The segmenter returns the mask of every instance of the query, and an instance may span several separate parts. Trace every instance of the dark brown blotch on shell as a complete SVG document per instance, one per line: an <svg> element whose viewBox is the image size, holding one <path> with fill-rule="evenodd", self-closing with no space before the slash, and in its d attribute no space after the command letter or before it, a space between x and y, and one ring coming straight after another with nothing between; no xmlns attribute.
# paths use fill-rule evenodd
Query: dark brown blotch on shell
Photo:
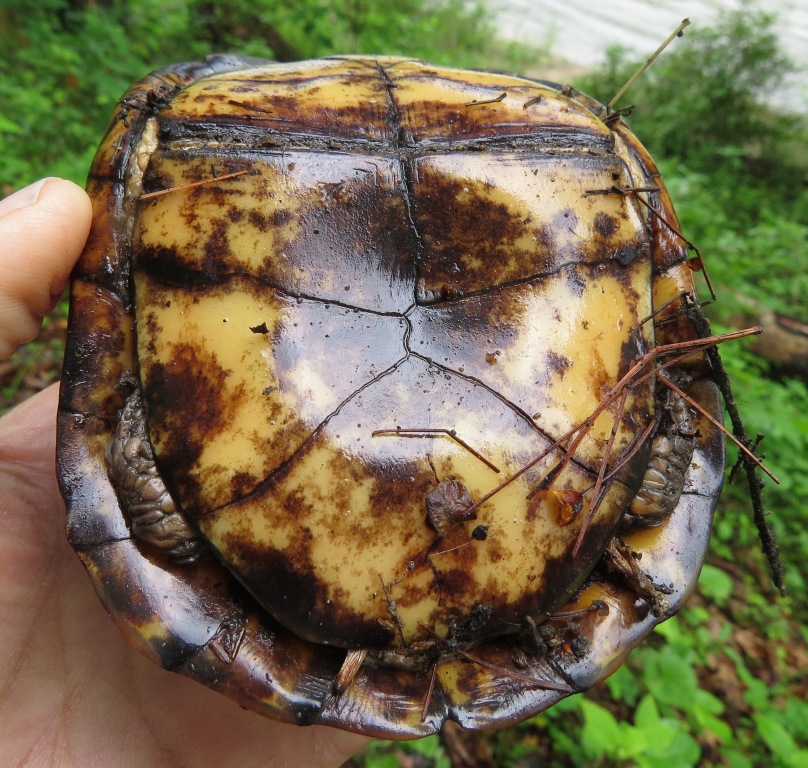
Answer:
<svg viewBox="0 0 808 768"><path fill-rule="evenodd" d="M137 268L165 285L184 288L192 288L196 286L208 287L225 281L228 273L220 269L214 264L207 263L211 270L200 270L194 265L189 264L181 252L174 248L162 246L147 246L141 245L136 254L136 262Z"/></svg>
<svg viewBox="0 0 808 768"><path fill-rule="evenodd" d="M572 366L572 361L567 357L552 351L549 351L546 356L546 365L551 370L562 380L567 370L569 370Z"/></svg>
<svg viewBox="0 0 808 768"><path fill-rule="evenodd" d="M304 530L297 533L293 542L284 552L256 545L245 535L230 535L225 540L229 560L240 564L239 570L241 577L260 605L267 606L281 623L300 637L312 642L349 648L388 647L395 641L392 630L375 621L370 621L347 609L340 595L319 582L316 573L316 563L311 563L309 534ZM324 638L322 627L329 628Z"/></svg>
<svg viewBox="0 0 808 768"><path fill-rule="evenodd" d="M428 166L418 168L419 183L413 201L413 218L423 248L422 263L418 272L423 286L419 301L429 302L442 298L442 289L461 295L486 289L543 272L543 263L552 257L536 248L527 251L516 248L516 242L525 235L526 227L521 219L513 215L504 204L494 202L476 189L478 185L443 173Z"/></svg>
<svg viewBox="0 0 808 768"><path fill-rule="evenodd" d="M594 229L597 234L604 238L609 238L615 234L619 226L614 217L604 212L598 212L594 219Z"/></svg>
<svg viewBox="0 0 808 768"><path fill-rule="evenodd" d="M144 383L144 394L151 439L157 448L157 465L176 499L181 499L184 510L199 515L206 511L209 501L205 496L202 485L203 480L191 471L205 447L210 436L221 430L231 419L241 399L249 396L243 390L243 386L233 387L225 386L230 373L221 367L213 353L189 344L180 343L172 346L170 363L156 362L151 366L148 377Z"/></svg>
<svg viewBox="0 0 808 768"><path fill-rule="evenodd" d="M358 178L350 178L339 184L317 184L307 193L305 203L293 214L300 232L285 245L284 258L279 262L274 255L263 267L264 274L275 276L276 283L284 285L289 279L280 274L292 268L306 278L290 288L300 292L379 312L404 312L412 302L414 294L416 241L414 233L407 223L406 190L396 168L380 161L381 170L375 174L369 172ZM331 287L335 275L339 275L339 284ZM282 211L277 216L293 216L290 212Z"/></svg>

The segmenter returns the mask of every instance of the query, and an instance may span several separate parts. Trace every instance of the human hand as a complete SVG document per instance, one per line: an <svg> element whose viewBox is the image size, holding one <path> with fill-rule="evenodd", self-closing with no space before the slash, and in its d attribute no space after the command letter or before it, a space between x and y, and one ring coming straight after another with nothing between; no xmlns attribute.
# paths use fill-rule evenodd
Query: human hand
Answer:
<svg viewBox="0 0 808 768"><path fill-rule="evenodd" d="M194 682L158 668L129 648L96 598L89 581L65 537L65 513L55 476L55 435L58 388L54 385L23 403L0 420L0 766L81 766L85 768L138 765L153 768L181 766L335 768L367 743L367 738L321 726L303 728L274 722L238 708L234 703ZM68 181L48 178L0 202L0 361L36 335L42 318L57 301L87 237L91 216L90 202L82 190Z"/></svg>

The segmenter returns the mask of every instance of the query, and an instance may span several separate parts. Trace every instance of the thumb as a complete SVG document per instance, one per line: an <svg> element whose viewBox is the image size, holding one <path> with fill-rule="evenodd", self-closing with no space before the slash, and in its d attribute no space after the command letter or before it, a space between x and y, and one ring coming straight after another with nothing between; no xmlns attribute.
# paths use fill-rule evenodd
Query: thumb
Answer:
<svg viewBox="0 0 808 768"><path fill-rule="evenodd" d="M10 357L17 346L35 338L43 317L53 306L66 286L69 274L86 241L92 217L91 204L85 192L72 182L55 178L47 178L25 188L0 201L0 360Z"/></svg>

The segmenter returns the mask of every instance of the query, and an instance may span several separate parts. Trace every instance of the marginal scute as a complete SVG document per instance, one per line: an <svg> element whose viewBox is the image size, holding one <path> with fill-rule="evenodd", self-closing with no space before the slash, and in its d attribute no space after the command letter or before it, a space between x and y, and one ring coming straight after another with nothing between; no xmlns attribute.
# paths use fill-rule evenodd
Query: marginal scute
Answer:
<svg viewBox="0 0 808 768"><path fill-rule="evenodd" d="M96 218L88 247L77 266L59 419L60 476L69 511L69 534L103 601L134 645L151 658L280 721L333 725L376 735L411 737L435 732L447 718L480 729L516 722L605 677L665 614L681 605L695 582L720 484L724 448L717 428L647 378L626 388L624 379L656 345L697 336L678 295L695 295L685 245L670 229L676 214L651 158L620 120L603 122L596 102L555 85L494 73L467 72L389 57L339 57L291 65L223 57L159 70L123 98L89 176ZM207 555L183 567L153 552L137 520L160 509L158 543L166 545L180 528L205 542ZM682 361L688 393L715 415L721 412L703 355ZM119 384L133 370L143 391L144 435L115 432L133 421ZM648 208L624 190L653 187ZM126 484L141 490L130 505Z"/></svg>

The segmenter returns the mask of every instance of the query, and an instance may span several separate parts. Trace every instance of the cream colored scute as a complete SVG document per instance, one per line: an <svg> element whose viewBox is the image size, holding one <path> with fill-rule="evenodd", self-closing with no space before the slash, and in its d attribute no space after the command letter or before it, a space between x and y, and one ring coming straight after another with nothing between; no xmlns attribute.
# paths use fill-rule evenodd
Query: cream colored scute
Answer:
<svg viewBox="0 0 808 768"><path fill-rule="evenodd" d="M471 138L488 135L494 136L497 129L506 133L529 134L563 126L564 130L578 130L594 138L608 139L609 131L604 124L592 120L592 115L574 102L539 84L520 78L493 73L431 68L415 63L405 63L389 68L389 74L394 87L392 98L401 117L401 126L406 134L418 140L452 137L455 141L466 134ZM458 114L462 116L463 123L459 125Z"/></svg>
<svg viewBox="0 0 808 768"><path fill-rule="evenodd" d="M493 604L502 620L519 622L523 595L541 592L548 561L565 557L583 522L584 514L567 526L560 526L555 507L547 501L531 512L527 496L531 486L560 456L554 451L525 476L503 487L478 510L478 519L460 524L442 540L426 522L425 495L442 480L460 479L473 498L478 500L548 447L545 439L500 399L462 379L430 373L428 365L413 358L351 399L295 458L288 469L260 493L204 517L200 522L203 532L274 615L298 628L308 614L316 618L303 630L307 636L340 644L341 618L331 618L330 611L387 625L395 629L396 645L447 633L452 623L464 620L480 603ZM280 552L293 567L301 595L311 595L311 578L317 585L317 600L311 605L256 580L263 574L260 563ZM394 426L450 427L500 470L498 474L449 436L417 437L371 434ZM628 490L614 483L594 522L612 524L627 501ZM593 476L572 465L561 474L556 487L583 491L592 486ZM470 533L480 524L489 526L486 541L473 540ZM536 610L551 610L546 598L536 597ZM240 558L244 541L250 542L250 562Z"/></svg>
<svg viewBox="0 0 808 768"><path fill-rule="evenodd" d="M182 486L188 480L197 491L193 494L198 505L187 511L194 516L237 499L287 460L345 398L403 355L401 319L393 317L380 318L318 301L295 300L248 279L237 277L203 291L169 287L141 273L135 279L139 321L138 354L147 390L159 387L190 352L197 363L188 374L189 397L169 407L165 423L152 408L150 427L158 457L174 465L175 430L179 430L185 443L199 450L193 465L175 467L174 484ZM358 345L331 359L326 350L364 333L367 345ZM206 403L210 395L220 412L209 423L199 417ZM231 486L237 477L240 484L238 491Z"/></svg>
<svg viewBox="0 0 808 768"><path fill-rule="evenodd" d="M220 119L227 123L236 115L251 123L279 131L307 129L309 133L349 136L388 141L394 134L387 117L388 104L385 85L378 68L366 61L321 60L302 67L297 61L293 66L287 65L215 75L195 82L181 92L172 102L170 119L184 121Z"/></svg>
<svg viewBox="0 0 808 768"><path fill-rule="evenodd" d="M570 268L549 279L511 286L495 293L425 308L413 313L412 348L486 384L533 418L537 427L555 441L588 419L628 369L633 360L623 358L624 350L650 348L649 326L639 327L636 318L650 315L650 263L642 261L625 271L623 280L582 267ZM596 471L617 407L617 401L594 422L576 457ZM651 407L651 388L647 385L634 391L626 400L626 410ZM487 307L494 317L508 317L511 322L478 329L469 321ZM613 455L619 455L634 435L633 429L623 426L618 432Z"/></svg>
<svg viewBox="0 0 808 768"><path fill-rule="evenodd" d="M424 235L424 252L421 276L425 291L437 291L449 278L454 291L471 292L502 284L553 273L566 264L607 262L619 256L625 260L647 260L650 248L641 215L628 197L617 194L590 194L610 187L628 178L625 166L616 159L585 155L521 154L504 152L495 154L463 153L428 155L416 161L413 186L415 223Z"/></svg>
<svg viewBox="0 0 808 768"><path fill-rule="evenodd" d="M536 411L540 413L539 424L548 426L552 434L559 437L588 419L596 410L607 395L612 395L621 377L626 374L634 359L623 360L624 349L631 349L646 335L636 320L650 315L650 263L641 261L631 275L631 282L627 285L607 274L588 282L575 314L565 322L565 314L560 314L562 321L548 322L548 327L552 329L546 342L549 348L569 361L570 365L563 371L551 375L545 387L536 387ZM617 400L613 399L613 405L596 420L581 448L580 459L598 467L617 409ZM646 413L652 409L652 388L647 384L631 393L625 401L625 414L644 404ZM636 428L623 422L614 443L614 456L619 456L634 436ZM513 350L514 364L520 357L518 348ZM506 371L511 363L511 359L503 361Z"/></svg>
<svg viewBox="0 0 808 768"><path fill-rule="evenodd" d="M394 158L303 150L268 153L232 161L236 177L218 180L207 156L197 147L172 153L156 153L148 173L167 193L143 200L136 225L135 266L154 257L157 267L170 273L177 270L223 277L234 274L249 276L289 294L309 296L382 312L403 311L412 303L415 278L404 194L402 165Z"/></svg>
<svg viewBox="0 0 808 768"><path fill-rule="evenodd" d="M206 245L218 236L233 258L228 269L258 272L267 259L282 254L285 246L297 236L300 230L300 222L293 216L284 216L283 220L275 219L272 226L263 230L251 221L271 218L275 212L299 208L301 201L289 179L288 164L278 157L270 157L260 164L244 163L244 176L217 181L207 158L188 153L179 158L160 153L153 156L149 175L159 177L161 188L171 191L143 202L136 225L135 236L139 249L158 248L175 251L180 262L186 269L201 269L205 263ZM227 212L237 205L239 221L227 220ZM195 187L184 187L207 182ZM135 250L136 264L139 252Z"/></svg>
<svg viewBox="0 0 808 768"><path fill-rule="evenodd" d="M199 298L183 290L156 284L143 275L137 275L135 281L139 307L138 352L142 374L147 385L160 385L152 376L158 364L170 375L183 349L196 348L208 352L210 359L205 364L225 373L219 401L233 404L229 413L199 441L199 456L194 465L180 468L181 472L201 479L205 509L231 501L231 482L238 474L251 476L255 484L277 466L294 447L293 436L299 442L305 437L298 432L298 418L293 405L279 389L279 381L273 366L268 337L282 322L288 310L288 302L269 293L260 295L248 285L235 283ZM191 427L197 415L192 392L188 401L175 403L174 417L180 424L187 423L188 439L194 439ZM150 426L152 439L158 458L177 436L152 418ZM249 329L266 322L269 334L255 333ZM188 514L197 514L199 509L188 509Z"/></svg>

